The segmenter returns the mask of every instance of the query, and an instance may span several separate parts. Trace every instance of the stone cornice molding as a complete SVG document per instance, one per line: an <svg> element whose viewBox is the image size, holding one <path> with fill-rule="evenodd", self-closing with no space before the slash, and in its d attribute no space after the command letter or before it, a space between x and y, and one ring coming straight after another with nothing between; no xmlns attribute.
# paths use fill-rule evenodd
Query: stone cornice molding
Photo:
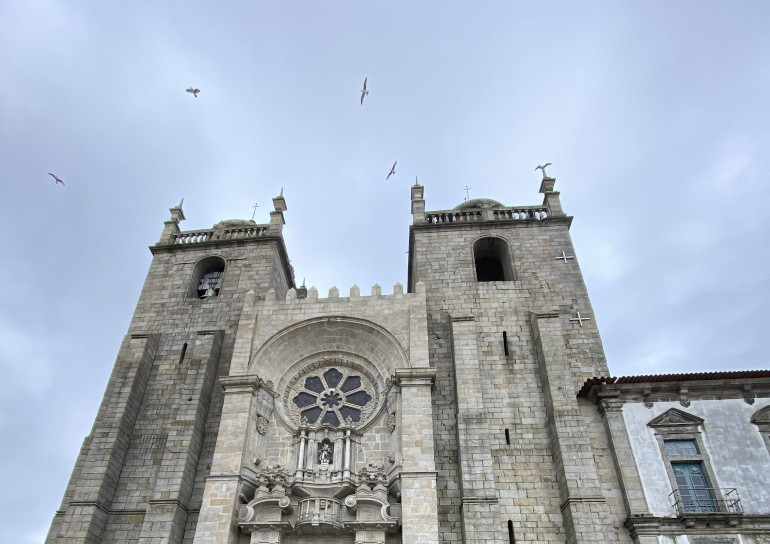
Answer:
<svg viewBox="0 0 770 544"><path fill-rule="evenodd" d="M624 403L620 401L615 398L606 398L602 399L597 399L597 410L601 416L605 416L606 413L621 413Z"/></svg>
<svg viewBox="0 0 770 544"><path fill-rule="evenodd" d="M250 393L255 395L258 391L263 390L275 398L279 395L273 390L270 384L267 384L258 376L254 374L248 374L246 375L220 376L219 381L226 394L231 393Z"/></svg>
<svg viewBox="0 0 770 544"><path fill-rule="evenodd" d="M168 505L175 506L181 508L188 515L190 511L187 506L177 499L152 499L148 501L149 506L158 505Z"/></svg>
<svg viewBox="0 0 770 544"><path fill-rule="evenodd" d="M396 369L395 372L396 384L402 387L409 386L433 386L437 372L436 368L426 367L420 368Z"/></svg>
<svg viewBox="0 0 770 544"><path fill-rule="evenodd" d="M707 400L740 399L749 404L753 404L756 398L770 398L770 377L747 378L730 378L711 380L684 380L662 381L632 381L621 383L586 383L577 396L598 404L605 399L612 399L624 403L646 403L650 405L655 402L674 402ZM688 405L684 402L683 407Z"/></svg>
<svg viewBox="0 0 770 544"><path fill-rule="evenodd" d="M413 471L408 471L406 472L402 472L398 475L401 479L408 478L415 479L430 478L437 479L437 471L423 471L419 472Z"/></svg>

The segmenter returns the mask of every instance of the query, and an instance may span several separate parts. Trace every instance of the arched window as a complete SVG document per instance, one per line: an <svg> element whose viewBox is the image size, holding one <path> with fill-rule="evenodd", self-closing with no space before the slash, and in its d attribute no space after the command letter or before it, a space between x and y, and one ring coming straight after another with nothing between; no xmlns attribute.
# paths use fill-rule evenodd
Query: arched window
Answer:
<svg viewBox="0 0 770 544"><path fill-rule="evenodd" d="M188 296L192 298L208 298L218 296L221 288L225 266L225 260L220 257L208 257L198 262L195 267L188 291Z"/></svg>
<svg viewBox="0 0 770 544"><path fill-rule="evenodd" d="M507 243L499 238L488 237L477 240L474 244L473 250L476 274L477 281L482 282L505 281L510 281L514 280L513 269Z"/></svg>

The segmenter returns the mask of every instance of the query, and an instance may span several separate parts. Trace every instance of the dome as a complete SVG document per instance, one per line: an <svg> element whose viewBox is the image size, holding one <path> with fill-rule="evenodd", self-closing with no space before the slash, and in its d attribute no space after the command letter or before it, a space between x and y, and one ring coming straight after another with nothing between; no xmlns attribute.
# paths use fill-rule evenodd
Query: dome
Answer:
<svg viewBox="0 0 770 544"><path fill-rule="evenodd" d="M477 198L462 203L455 207L454 210L482 209L488 209L493 208L504 207L503 204L495 200L483 198Z"/></svg>
<svg viewBox="0 0 770 544"><path fill-rule="evenodd" d="M242 227L249 227L257 225L253 220L234 219L230 219L221 221L214 226L215 229L229 228Z"/></svg>

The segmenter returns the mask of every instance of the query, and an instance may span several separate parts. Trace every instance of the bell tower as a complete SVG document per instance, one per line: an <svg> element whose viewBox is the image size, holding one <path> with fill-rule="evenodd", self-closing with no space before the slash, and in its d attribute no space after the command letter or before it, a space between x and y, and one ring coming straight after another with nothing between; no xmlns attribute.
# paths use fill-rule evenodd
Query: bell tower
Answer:
<svg viewBox="0 0 770 544"><path fill-rule="evenodd" d="M615 514L605 500L599 470L592 455L575 392L587 378L608 374L599 332L569 234L572 218L563 212L553 178L544 176L540 188L544 203L532 206L507 206L490 199L473 199L448 210L426 211L423 185L414 185L411 190L413 223L410 228L409 290L419 283L425 284L430 362L438 370L433 398L434 428L439 493L439 529L441 542L492 543L550 539L571 542L610 542L616 540ZM593 531L580 529L586 523Z"/></svg>
<svg viewBox="0 0 770 544"><path fill-rule="evenodd" d="M180 232L179 223L185 219L181 203L173 208L157 243L149 248L154 255L128 330L121 346L92 431L85 439L59 511L55 516L46 542L69 543L128 542L175 542L180 542L187 528L195 526L201 502L204 483L210 467L221 417L223 394L215 382L229 371L235 339L234 332L246 299L263 296L269 289L282 295L295 284L282 236L286 203L282 195L273 199L274 207L269 225L242 220L223 221L208 229Z"/></svg>

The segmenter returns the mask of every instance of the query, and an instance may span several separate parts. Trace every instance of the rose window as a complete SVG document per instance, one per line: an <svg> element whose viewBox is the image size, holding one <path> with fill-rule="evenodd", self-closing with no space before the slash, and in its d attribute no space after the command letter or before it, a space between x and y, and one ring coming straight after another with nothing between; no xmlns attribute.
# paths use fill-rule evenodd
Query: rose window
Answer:
<svg viewBox="0 0 770 544"><path fill-rule="evenodd" d="M291 411L298 414L300 420L309 424L327 424L336 428L349 420L355 423L361 422L372 409L372 395L366 390L371 388L367 379L362 377L360 372L352 368L341 366L324 370L320 369L315 373L306 376L296 384L294 390L295 394L290 398L293 406Z"/></svg>

